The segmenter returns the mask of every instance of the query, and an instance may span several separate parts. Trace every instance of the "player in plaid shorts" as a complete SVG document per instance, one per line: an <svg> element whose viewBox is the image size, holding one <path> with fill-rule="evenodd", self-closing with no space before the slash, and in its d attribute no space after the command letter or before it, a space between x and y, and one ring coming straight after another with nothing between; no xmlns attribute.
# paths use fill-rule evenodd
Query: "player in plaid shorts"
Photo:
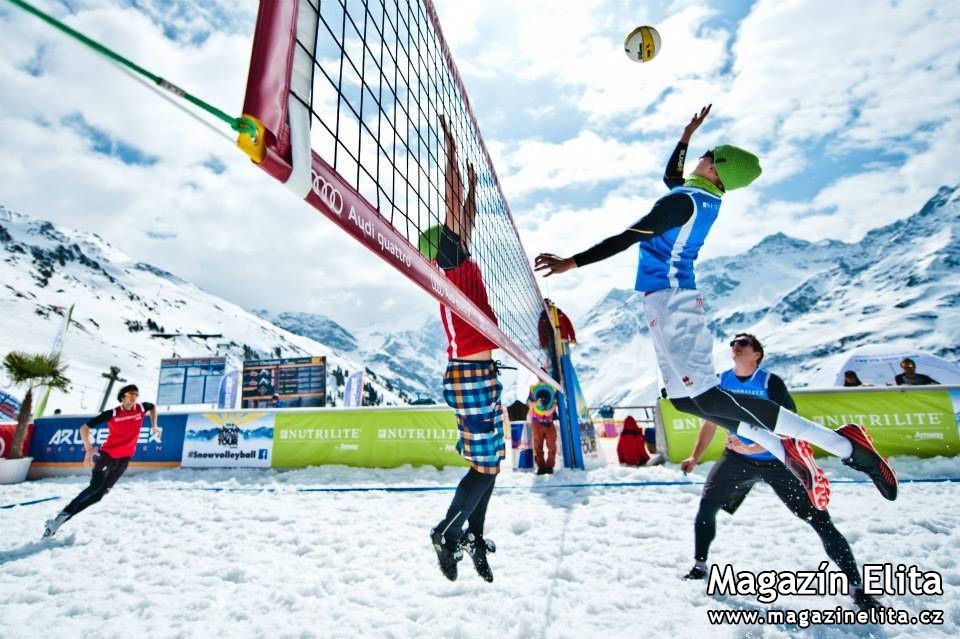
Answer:
<svg viewBox="0 0 960 639"><path fill-rule="evenodd" d="M497 366L491 357L496 344L442 304L441 317L447 339L448 366L444 378L444 399L456 413L459 434L458 449L472 466L459 484L445 517L431 532L431 539L443 574L451 581L457 579L457 565L464 547L472 558L478 574L489 583L494 578L485 556L496 548L483 535L486 511L505 450L500 398L502 387L497 377ZM496 323L496 316L490 306L481 270L469 252L476 213L476 175L472 163L467 166L468 183L465 195L457 163L456 146L445 119L441 116L446 152L446 215L444 223L427 229L419 238L419 250L429 259L436 261L443 274Z"/></svg>

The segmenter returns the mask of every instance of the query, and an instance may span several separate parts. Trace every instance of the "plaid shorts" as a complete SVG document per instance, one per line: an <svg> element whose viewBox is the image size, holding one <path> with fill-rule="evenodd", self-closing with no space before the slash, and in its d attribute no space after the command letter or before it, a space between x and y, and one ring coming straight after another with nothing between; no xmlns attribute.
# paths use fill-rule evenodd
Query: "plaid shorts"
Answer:
<svg viewBox="0 0 960 639"><path fill-rule="evenodd" d="M502 387L498 379L496 364L491 361L474 361L450 360L444 376L444 399L456 414L460 438L457 447L463 457L467 459L472 467L479 472L487 474L499 474L501 460L505 457L505 446L501 404L500 402Z"/></svg>

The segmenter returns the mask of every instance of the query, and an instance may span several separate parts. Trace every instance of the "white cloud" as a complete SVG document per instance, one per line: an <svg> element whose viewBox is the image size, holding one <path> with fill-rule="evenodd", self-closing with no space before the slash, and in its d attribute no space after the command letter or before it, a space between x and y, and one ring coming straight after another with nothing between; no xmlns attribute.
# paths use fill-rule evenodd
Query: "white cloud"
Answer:
<svg viewBox="0 0 960 639"><path fill-rule="evenodd" d="M714 102L712 118L694 140L693 152L726 140L760 151L765 173L755 188L731 194L705 256L739 251L777 230L809 239L857 239L869 229L915 211L941 184L958 181L952 168L958 144L960 4L927 2L839 3L759 0L736 27L722 27L721 10L677 1L661 16L648 4L594 1L573 3L493 1L473 4L444 0L437 4L441 20L468 88L472 79L511 78L511 87L530 86L529 95L509 96L533 124L516 139L487 140L508 198L534 202L528 210L513 209L528 251L576 252L639 218L662 191L659 173L683 125L704 102ZM433 314L435 304L312 210L296 201L231 147L96 57L29 17L8 9L0 26L0 124L6 134L0 140L0 201L24 212L98 232L125 250L244 305L321 312L354 326L379 313ZM107 0L81 2L69 22L228 112L240 114L250 50L254 3L146 3L143 10ZM612 286L630 286L637 256L634 251L543 285L562 303L581 310ZM127 166L115 158L97 154L62 118L78 112L92 125L160 159L153 167ZM622 36L638 23L655 24L663 37L663 51L651 64L633 64L622 54ZM576 114L568 131L544 133L558 113ZM576 193L599 184L607 185L596 203L583 204ZM840 165L834 176L822 168L855 152L862 165ZM515 116L499 111L495 95L479 119ZM804 183L813 184L809 198L783 195ZM201 165L213 156L225 165L219 176ZM37 59L43 71L37 78L19 69ZM177 235L175 240L146 238L147 229ZM180 33L172 40L163 25L173 25Z"/></svg>

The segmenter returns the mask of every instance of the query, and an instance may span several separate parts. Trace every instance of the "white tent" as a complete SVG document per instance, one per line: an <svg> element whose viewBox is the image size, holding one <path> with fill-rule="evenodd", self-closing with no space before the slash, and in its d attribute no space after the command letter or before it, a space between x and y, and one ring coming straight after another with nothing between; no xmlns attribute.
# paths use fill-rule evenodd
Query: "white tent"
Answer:
<svg viewBox="0 0 960 639"><path fill-rule="evenodd" d="M820 388L843 386L845 371L851 370L855 372L864 384L876 386L893 385L895 376L901 372L900 363L904 358L911 358L916 364L916 373L925 374L944 385L960 385L960 364L952 362L926 352L903 349L885 345L869 345L859 347L850 351L832 356L826 360L811 382L809 387Z"/></svg>

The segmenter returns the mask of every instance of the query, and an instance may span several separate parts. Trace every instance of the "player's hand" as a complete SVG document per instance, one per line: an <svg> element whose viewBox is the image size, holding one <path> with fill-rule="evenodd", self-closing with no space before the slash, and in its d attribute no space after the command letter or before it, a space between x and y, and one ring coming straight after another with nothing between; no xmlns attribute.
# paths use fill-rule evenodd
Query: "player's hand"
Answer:
<svg viewBox="0 0 960 639"><path fill-rule="evenodd" d="M449 125L444 114L439 114L439 118L445 140L445 142L451 145L455 148L455 142L452 134L449 128Z"/></svg>
<svg viewBox="0 0 960 639"><path fill-rule="evenodd" d="M687 143L709 114L713 104L709 104L702 108L699 113L695 114L691 120L684 129L681 141Z"/></svg>
<svg viewBox="0 0 960 639"><path fill-rule="evenodd" d="M544 272L544 276L548 277L551 275L563 273L577 267L576 262L571 258L562 258L556 255L544 253L539 255L535 259L535 271Z"/></svg>
<svg viewBox="0 0 960 639"><path fill-rule="evenodd" d="M728 436L726 443L726 448L735 452L742 454L752 454L759 451L751 450L753 447L742 442L739 438L732 434ZM762 450L762 446L758 448Z"/></svg>
<svg viewBox="0 0 960 639"><path fill-rule="evenodd" d="M155 438L158 442L163 440L162 439L162 430L158 428L160 427L154 426L152 428L152 432Z"/></svg>
<svg viewBox="0 0 960 639"><path fill-rule="evenodd" d="M475 192L477 181L477 177L475 169L473 163L468 163L467 169L468 179L468 183L470 190Z"/></svg>
<svg viewBox="0 0 960 639"><path fill-rule="evenodd" d="M691 472L696 466L698 462L695 458L691 456L681 461L680 466L681 470L685 473Z"/></svg>
<svg viewBox="0 0 960 639"><path fill-rule="evenodd" d="M85 449L85 453L82 464L84 468L90 468L93 464L93 458L97 453L96 447L92 447L88 449Z"/></svg>

